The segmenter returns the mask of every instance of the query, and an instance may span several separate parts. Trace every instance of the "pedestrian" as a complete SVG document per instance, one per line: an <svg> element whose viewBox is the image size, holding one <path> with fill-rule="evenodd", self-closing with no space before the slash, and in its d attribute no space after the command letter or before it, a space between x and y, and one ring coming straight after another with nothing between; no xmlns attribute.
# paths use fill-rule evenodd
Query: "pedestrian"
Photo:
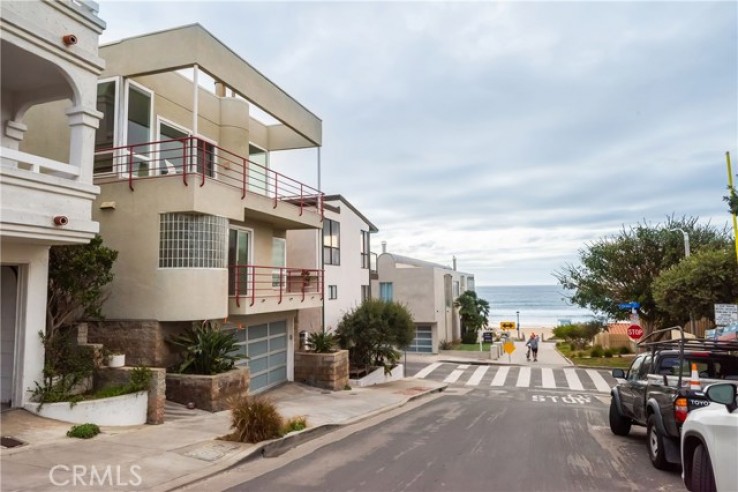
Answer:
<svg viewBox="0 0 738 492"><path fill-rule="evenodd" d="M537 359L538 347L539 339L533 331L530 336L529 340L527 341L526 346L528 347L528 351L526 355L528 361L530 359L530 354L532 351L534 363Z"/></svg>

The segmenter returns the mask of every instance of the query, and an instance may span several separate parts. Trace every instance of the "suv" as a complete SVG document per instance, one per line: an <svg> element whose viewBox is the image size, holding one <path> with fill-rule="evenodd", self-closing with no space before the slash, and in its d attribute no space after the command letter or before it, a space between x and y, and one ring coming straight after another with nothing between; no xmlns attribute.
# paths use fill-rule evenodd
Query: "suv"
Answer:
<svg viewBox="0 0 738 492"><path fill-rule="evenodd" d="M682 428L681 453L683 466L682 477L686 488L693 492L712 492L716 490L732 490L738 483L738 400L736 383L716 383L707 387L705 393L711 404L706 408L690 413Z"/></svg>
<svg viewBox="0 0 738 492"><path fill-rule="evenodd" d="M738 343L700 340L687 340L683 339L660 342L640 343L641 347L646 347L650 350L637 356L626 373L621 369L614 369L612 374L619 382L611 391L611 402L609 414L610 429L614 434L623 436L629 433L632 425L647 426L647 449L652 463L656 468L665 469L671 464L681 464L679 444L681 428L690 411L710 405L702 390L704 384L729 379L738 379L738 356L731 355L730 351L738 351ZM692 369L698 371L699 381L690 382Z"/></svg>

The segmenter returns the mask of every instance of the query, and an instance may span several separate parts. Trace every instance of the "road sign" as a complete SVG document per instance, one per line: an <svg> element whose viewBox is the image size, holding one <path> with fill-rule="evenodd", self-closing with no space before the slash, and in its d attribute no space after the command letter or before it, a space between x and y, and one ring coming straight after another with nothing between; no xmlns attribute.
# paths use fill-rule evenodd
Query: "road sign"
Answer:
<svg viewBox="0 0 738 492"><path fill-rule="evenodd" d="M510 341L503 343L503 349L507 354L511 354L515 349L515 347L514 342Z"/></svg>
<svg viewBox="0 0 738 492"><path fill-rule="evenodd" d="M638 325L637 324L633 324L632 326L631 324L627 330L627 333L630 338L637 341L638 340L643 336L643 332L642 328Z"/></svg>
<svg viewBox="0 0 738 492"><path fill-rule="evenodd" d="M734 322L738 322L738 305L734 304L715 304L715 320L716 326L726 326Z"/></svg>
<svg viewBox="0 0 738 492"><path fill-rule="evenodd" d="M482 331L483 341L483 342L488 343L494 342L493 341L493 333L489 331L484 331L483 333Z"/></svg>
<svg viewBox="0 0 738 492"><path fill-rule="evenodd" d="M516 323L511 321L501 321L500 324L500 329L505 330L511 329L515 329L516 325Z"/></svg>
<svg viewBox="0 0 738 492"><path fill-rule="evenodd" d="M638 302L633 301L626 303L622 303L618 305L619 309L624 310L628 310L639 309L640 307L640 303Z"/></svg>

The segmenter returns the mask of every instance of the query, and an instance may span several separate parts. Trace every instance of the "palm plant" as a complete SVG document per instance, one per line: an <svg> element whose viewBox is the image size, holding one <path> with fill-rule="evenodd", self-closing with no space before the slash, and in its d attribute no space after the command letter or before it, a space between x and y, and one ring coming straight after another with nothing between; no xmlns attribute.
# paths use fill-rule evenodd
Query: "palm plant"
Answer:
<svg viewBox="0 0 738 492"><path fill-rule="evenodd" d="M308 343L316 353L328 353L333 352L337 341L334 335L328 332L323 331L311 333L308 337Z"/></svg>
<svg viewBox="0 0 738 492"><path fill-rule="evenodd" d="M488 301L478 297L474 291L466 291L458 297L454 303L454 307L458 308L462 326L462 337L465 343L472 343L476 342L476 332L488 323L489 310L490 308Z"/></svg>
<svg viewBox="0 0 738 492"><path fill-rule="evenodd" d="M208 319L198 325L194 323L187 331L170 339L170 343L181 348L183 360L178 369L180 373L211 375L228 371L234 367L236 360L244 357L237 353L239 349L238 341L232 331L221 331L217 325Z"/></svg>

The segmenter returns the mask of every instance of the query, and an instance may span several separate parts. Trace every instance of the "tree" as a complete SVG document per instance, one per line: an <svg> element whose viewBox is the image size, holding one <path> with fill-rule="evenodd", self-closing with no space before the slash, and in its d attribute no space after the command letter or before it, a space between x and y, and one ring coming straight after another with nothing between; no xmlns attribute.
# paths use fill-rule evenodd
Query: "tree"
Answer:
<svg viewBox="0 0 738 492"><path fill-rule="evenodd" d="M728 203L729 208L729 212L733 215L738 215L738 193L735 187L728 186L729 194L723 197L724 201Z"/></svg>
<svg viewBox="0 0 738 492"><path fill-rule="evenodd" d="M413 340L415 336L415 326L411 315L407 308L399 303L377 299L366 299L361 305L345 315L340 322L336 331L336 337L341 348L349 350L349 360L351 368L362 369L367 369L371 367L385 367L385 371L389 371L399 361L400 353L396 350L406 348Z"/></svg>
<svg viewBox="0 0 738 492"><path fill-rule="evenodd" d="M667 218L664 224L651 225L645 222L622 229L618 235L602 238L579 251L581 266L567 265L554 274L561 285L574 293L570 298L572 303L609 316L616 319L625 319L629 313L619 309L618 304L634 300L640 303L639 314L648 332L656 325L675 324L673 316L655 304L652 287L653 281L662 272L683 260L685 255L682 234L674 229L679 228L688 233L694 254L703 250L722 249L730 243L727 229L719 230L709 225L697 224L698 219L684 217L676 220L673 216Z"/></svg>
<svg viewBox="0 0 738 492"><path fill-rule="evenodd" d="M714 303L736 303L738 299L738 263L732 247L719 250L711 250L701 251L664 271L654 280L653 287L654 298L658 308L678 320L689 319L690 314L698 318L705 317L714 320Z"/></svg>
<svg viewBox="0 0 738 492"><path fill-rule="evenodd" d="M101 308L106 296L103 288L113 279L112 266L117 258L118 252L103 246L101 237L97 234L87 245L55 246L50 247L49 263L47 309L46 324L48 336L52 336L60 327L67 326L83 317L98 319L102 317Z"/></svg>
<svg viewBox="0 0 738 492"><path fill-rule="evenodd" d="M488 301L478 297L474 291L466 291L458 297L453 305L458 308L462 326L462 338L465 343L476 343L476 332L488 323L489 310L490 308Z"/></svg>

